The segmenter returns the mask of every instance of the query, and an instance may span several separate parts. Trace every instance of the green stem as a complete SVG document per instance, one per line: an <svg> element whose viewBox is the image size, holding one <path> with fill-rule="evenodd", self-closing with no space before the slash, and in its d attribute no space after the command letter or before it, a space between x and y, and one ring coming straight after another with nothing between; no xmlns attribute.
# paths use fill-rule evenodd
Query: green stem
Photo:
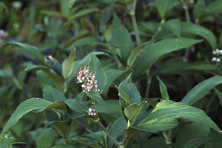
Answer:
<svg viewBox="0 0 222 148"><path fill-rule="evenodd" d="M168 134L167 135L165 131L162 132L162 133L165 140L166 144L168 144L169 148L172 148L172 143L171 138L172 134L172 130L168 130Z"/></svg>
<svg viewBox="0 0 222 148"><path fill-rule="evenodd" d="M102 129L114 143L117 147L120 147L120 145L118 141L116 141L116 140L109 132L100 121L98 117L98 114L96 110L95 101L96 100L92 99L92 104L94 108L96 113L95 120L97 120L98 125L102 128Z"/></svg>
<svg viewBox="0 0 222 148"><path fill-rule="evenodd" d="M160 24L156 32L153 36L151 40L152 41L154 41L156 37L162 29L162 25L165 23L165 19L162 19Z"/></svg>
<svg viewBox="0 0 222 148"><path fill-rule="evenodd" d="M134 0L133 3L132 9L131 12L131 17L133 24L134 31L136 39L137 45L138 48L141 44L141 40L139 34L138 28L135 15L136 6L137 0Z"/></svg>
<svg viewBox="0 0 222 148"><path fill-rule="evenodd" d="M100 121L97 122L101 128L105 131L108 136L114 143L117 147L120 147L120 145L118 141L116 141L116 140L109 132L103 125Z"/></svg>

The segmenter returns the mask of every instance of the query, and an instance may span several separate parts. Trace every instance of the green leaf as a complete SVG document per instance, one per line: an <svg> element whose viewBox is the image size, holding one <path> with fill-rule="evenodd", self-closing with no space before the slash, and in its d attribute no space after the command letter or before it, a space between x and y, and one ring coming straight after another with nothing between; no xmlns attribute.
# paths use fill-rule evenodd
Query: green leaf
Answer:
<svg viewBox="0 0 222 148"><path fill-rule="evenodd" d="M113 25L112 30L112 37L111 39L112 43L116 44L119 48L121 52L121 57L123 62L125 62L122 64L126 64L127 62L127 60L130 55L131 50L134 48L133 41L132 43L131 37L129 33L122 23L121 22L116 14L114 14L113 22L112 25Z"/></svg>
<svg viewBox="0 0 222 148"><path fill-rule="evenodd" d="M126 108L124 110L125 115L127 116L131 124L133 120L138 114L139 114L143 107L143 104L147 102L144 102L146 101L142 102L138 105L139 104L132 104L130 105Z"/></svg>
<svg viewBox="0 0 222 148"><path fill-rule="evenodd" d="M90 73L92 70L95 75L95 77L97 81L97 85L99 86L100 91L102 91L105 86L107 82L106 74L105 73L97 57L93 54L91 54L90 59L89 65L89 69Z"/></svg>
<svg viewBox="0 0 222 148"><path fill-rule="evenodd" d="M170 39L165 39L156 43L150 48L145 51L141 56L138 56L132 67L133 68L133 72L132 77L134 80L137 79L148 70L149 70L152 65L163 55L180 49L189 47L197 43L201 42L201 40L190 39L186 38L175 39L169 38Z"/></svg>
<svg viewBox="0 0 222 148"><path fill-rule="evenodd" d="M83 135L84 136L77 136L68 140L73 141L81 143L95 148L102 148L102 147L98 142L97 140L89 138Z"/></svg>
<svg viewBox="0 0 222 148"><path fill-rule="evenodd" d="M113 69L109 69L105 71L107 80L107 83L104 89L103 90L102 95L106 98L107 98L107 94L110 87L114 81L118 78L124 73L128 70L121 70Z"/></svg>
<svg viewBox="0 0 222 148"><path fill-rule="evenodd" d="M96 106L96 111L99 113L104 113L115 117L118 118L121 116L120 107L119 101L117 100L106 100L108 101L104 101L105 105L106 106L97 103L95 104Z"/></svg>
<svg viewBox="0 0 222 148"><path fill-rule="evenodd" d="M182 27L181 32L182 30L182 36L187 35L198 35L202 37L207 40L210 44L213 50L216 49L216 39L213 33L208 29L202 26L196 24L184 22L182 22Z"/></svg>
<svg viewBox="0 0 222 148"><path fill-rule="evenodd" d="M162 25L168 29L168 30L172 32L179 38L180 38L181 28L181 24L179 20L177 19L171 19L169 20Z"/></svg>
<svg viewBox="0 0 222 148"><path fill-rule="evenodd" d="M57 101L47 106L45 109L55 109L59 110L66 111L66 103L63 101Z"/></svg>
<svg viewBox="0 0 222 148"><path fill-rule="evenodd" d="M159 85L162 97L163 100L169 100L169 97L166 86L165 85L159 77L157 75L158 82L159 80Z"/></svg>
<svg viewBox="0 0 222 148"><path fill-rule="evenodd" d="M222 146L222 140L221 142L222 136L222 134L217 132L213 130L212 129L209 135L210 139L211 138L207 143L206 148L218 148Z"/></svg>
<svg viewBox="0 0 222 148"><path fill-rule="evenodd" d="M37 147L40 147L38 148L43 147L41 148L46 147L44 148L48 147L51 147L54 141L58 134L56 133L54 129L50 128L46 128L46 129L39 128L35 133L36 143Z"/></svg>
<svg viewBox="0 0 222 148"><path fill-rule="evenodd" d="M50 55L50 56L45 57L45 59L44 59L47 66L51 69L57 74L62 77L62 67L61 63L54 58Z"/></svg>
<svg viewBox="0 0 222 148"><path fill-rule="evenodd" d="M75 48L73 51L69 56L69 57L64 60L62 64L62 74L65 80L66 79L67 79L72 73L74 69L74 63L73 62L76 57L75 52Z"/></svg>
<svg viewBox="0 0 222 148"><path fill-rule="evenodd" d="M219 84L221 84L222 82L222 76L215 76L205 80L197 85L191 90L189 92L182 100L181 102L186 104L191 105L193 104L202 98L207 94L209 93L209 91Z"/></svg>
<svg viewBox="0 0 222 148"><path fill-rule="evenodd" d="M32 99L29 99L21 103L14 112L10 118L5 125L1 133L1 135L4 135L9 129L10 128L15 125L22 116L29 112L33 110L34 111L40 112L46 108L44 107L46 107L52 103L48 101L47 100L35 98L30 98Z"/></svg>
<svg viewBox="0 0 222 148"><path fill-rule="evenodd" d="M127 123L124 118L125 117L121 117L115 121L112 125L109 130L109 132L116 140L118 136L122 134L124 129L127 128ZM112 148L113 144L113 142L110 138L108 141L108 148Z"/></svg>
<svg viewBox="0 0 222 148"><path fill-rule="evenodd" d="M29 65L28 65L26 69L26 71L33 70L33 69L42 70L52 81L55 85L58 90L62 92L63 91L64 79L58 75L55 74L50 71L50 69L45 66Z"/></svg>
<svg viewBox="0 0 222 148"><path fill-rule="evenodd" d="M55 17L61 19L66 20L69 18L67 16L60 12L56 11L52 11L42 10L41 13L44 14Z"/></svg>
<svg viewBox="0 0 222 148"><path fill-rule="evenodd" d="M88 115L88 113L86 111L90 110L89 109L86 105L81 102L74 100L68 100L66 101L65 101L67 105L67 111L70 117L74 118L78 118Z"/></svg>
<svg viewBox="0 0 222 148"><path fill-rule="evenodd" d="M221 107L222 105L222 94L218 89L214 88L215 91L219 99L220 103Z"/></svg>
<svg viewBox="0 0 222 148"><path fill-rule="evenodd" d="M200 123L214 129L215 130L219 132L221 131L213 121L207 116L205 112L197 108L178 102L179 103L169 100L164 100L157 104L155 108L153 110L147 117L147 118L142 121L139 125L131 127L140 130L147 131L155 133L161 131L165 131L173 128L177 126L179 123L178 119L181 119L195 122Z"/></svg>
<svg viewBox="0 0 222 148"><path fill-rule="evenodd" d="M86 93L89 98L92 99L93 99L97 102L101 104L105 107L106 107L106 105L104 101L100 95L100 93L95 91L91 91Z"/></svg>
<svg viewBox="0 0 222 148"><path fill-rule="evenodd" d="M158 11L161 18L162 20L166 15L178 2L175 0L165 0L167 1L163 0L165 1L161 0L155 0L154 2L149 5L156 7Z"/></svg>
<svg viewBox="0 0 222 148"><path fill-rule="evenodd" d="M153 107L155 107L158 103L157 99L153 98L154 99L148 98L145 98L141 100L147 101L147 103L151 105Z"/></svg>
<svg viewBox="0 0 222 148"><path fill-rule="evenodd" d="M67 138L69 136L71 129L67 124L65 121L56 121L51 124L50 125L54 128L55 128L58 133L64 138Z"/></svg>
<svg viewBox="0 0 222 148"><path fill-rule="evenodd" d="M210 128L206 126L199 123L191 123L187 125L182 129L181 129L178 135L177 136L175 144L175 147L181 147L181 148L185 146L187 142L188 143L191 140L195 139L199 139L200 137L200 139L204 138L202 139L208 138L208 136L210 132ZM193 148L192 145L191 147Z"/></svg>
<svg viewBox="0 0 222 148"><path fill-rule="evenodd" d="M128 104L128 105L136 103L134 104L140 104L141 102L141 97L138 91L137 90L136 86L133 83L129 82L129 81L131 74L122 82L121 82L118 88L119 92L119 96L125 99L125 100Z"/></svg>
<svg viewBox="0 0 222 148"><path fill-rule="evenodd" d="M21 43L17 42L8 42L6 43L1 46L0 47L0 53L6 48L9 46L13 45L19 47L23 49L34 57L38 59L43 62L44 62L44 58L41 53L39 49L37 47Z"/></svg>
<svg viewBox="0 0 222 148"><path fill-rule="evenodd" d="M60 10L62 13L63 14L68 17L69 17L70 11L69 6L69 2L66 0L67 1L61 0L60 1Z"/></svg>
<svg viewBox="0 0 222 148"><path fill-rule="evenodd" d="M69 6L72 7L75 3L77 0L69 0Z"/></svg>
<svg viewBox="0 0 222 148"><path fill-rule="evenodd" d="M183 148L192 148L190 147L195 148L196 148L207 142L209 139L212 139L210 138L194 138L196 139L189 140Z"/></svg>
<svg viewBox="0 0 222 148"><path fill-rule="evenodd" d="M60 92L56 89L49 85L43 84L43 98L49 101L53 102L61 100L61 101L65 101L66 99L66 98L63 93Z"/></svg>
<svg viewBox="0 0 222 148"><path fill-rule="evenodd" d="M59 144L57 145L56 145L50 148L76 148L72 145L64 144Z"/></svg>
<svg viewBox="0 0 222 148"><path fill-rule="evenodd" d="M88 8L86 9L81 9L81 11L79 11L70 17L68 21L72 21L77 18L87 15L93 13L97 12L100 10L97 8Z"/></svg>
<svg viewBox="0 0 222 148"><path fill-rule="evenodd" d="M193 14L195 18L195 22L198 23L200 18L203 13L204 15L205 8L206 10L206 5L204 0L198 0L195 4L193 10Z"/></svg>

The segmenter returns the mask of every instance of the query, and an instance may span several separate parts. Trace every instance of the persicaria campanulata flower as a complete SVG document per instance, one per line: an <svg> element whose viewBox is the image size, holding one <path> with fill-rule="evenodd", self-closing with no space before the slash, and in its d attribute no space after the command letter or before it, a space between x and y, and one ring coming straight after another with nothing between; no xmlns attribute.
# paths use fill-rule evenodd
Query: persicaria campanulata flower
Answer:
<svg viewBox="0 0 222 148"><path fill-rule="evenodd" d="M84 70L81 66L80 69L80 71L78 73L77 79L79 83L83 83L82 85L82 89L84 93L86 93L93 89L95 91L100 91L99 88L98 84L97 86L97 81L95 77L95 73L94 75L93 70L90 74L89 71L86 67L85 65Z"/></svg>

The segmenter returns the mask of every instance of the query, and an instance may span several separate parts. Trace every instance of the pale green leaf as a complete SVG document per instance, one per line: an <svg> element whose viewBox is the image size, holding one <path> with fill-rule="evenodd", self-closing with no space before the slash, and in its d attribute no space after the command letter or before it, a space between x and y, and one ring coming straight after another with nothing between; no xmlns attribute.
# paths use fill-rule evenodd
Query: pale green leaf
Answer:
<svg viewBox="0 0 222 148"><path fill-rule="evenodd" d="M75 3L77 0L69 0L69 6L72 7Z"/></svg>
<svg viewBox="0 0 222 148"><path fill-rule="evenodd" d="M169 100L164 100L157 104L156 106L150 114L141 123L136 126L132 127L133 128L140 130L147 131L155 133L161 131L165 131L171 129L175 127L179 124L179 119L196 122L214 129L215 130L219 132L221 131L215 123L207 116L205 112L197 108L178 102L179 103Z"/></svg>
<svg viewBox="0 0 222 148"><path fill-rule="evenodd" d="M73 62L76 56L75 53L75 48L73 51L69 56L69 57L64 60L62 64L62 74L65 79L67 79L72 73L74 69L74 63Z"/></svg>
<svg viewBox="0 0 222 148"><path fill-rule="evenodd" d="M210 90L214 88L216 86L222 83L222 76L215 76L205 80L197 85L191 90L189 92L182 100L181 102L186 104L191 105L193 104L202 98L207 94L208 94Z"/></svg>
<svg viewBox="0 0 222 148"><path fill-rule="evenodd" d="M181 28L181 24L179 20L177 19L171 19L169 20L162 25L168 29L168 30L172 32L179 38L180 38Z"/></svg>

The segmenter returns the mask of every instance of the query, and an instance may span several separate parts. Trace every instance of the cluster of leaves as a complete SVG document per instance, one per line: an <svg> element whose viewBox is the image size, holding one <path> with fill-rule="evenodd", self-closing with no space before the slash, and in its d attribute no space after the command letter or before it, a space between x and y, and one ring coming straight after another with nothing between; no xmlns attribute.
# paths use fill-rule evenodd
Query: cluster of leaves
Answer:
<svg viewBox="0 0 222 148"><path fill-rule="evenodd" d="M148 147L152 148L183 147L221 147L221 117L219 113L222 105L222 95L220 91L222 80L221 71L222 63L216 63L211 62L213 50L222 46L221 39L221 26L222 0L211 1L200 0L196 2L189 0L121 0L94 0L90 1L62 0L41 1L23 2L21 7L15 7L15 4L4 1L0 2L0 13L5 15L0 15L0 26L8 30L10 36L7 42L0 46L1 60L0 78L1 82L0 92L0 117L1 123L0 148L22 145L29 147L33 146L58 148L81 147L111 148L116 147ZM84 94L76 79L79 68L85 66L95 74L100 92L91 91ZM96 112L96 117L89 116L89 108L94 108ZM26 144L17 142L17 141L26 142ZM8 133L9 129L14 134Z"/></svg>

